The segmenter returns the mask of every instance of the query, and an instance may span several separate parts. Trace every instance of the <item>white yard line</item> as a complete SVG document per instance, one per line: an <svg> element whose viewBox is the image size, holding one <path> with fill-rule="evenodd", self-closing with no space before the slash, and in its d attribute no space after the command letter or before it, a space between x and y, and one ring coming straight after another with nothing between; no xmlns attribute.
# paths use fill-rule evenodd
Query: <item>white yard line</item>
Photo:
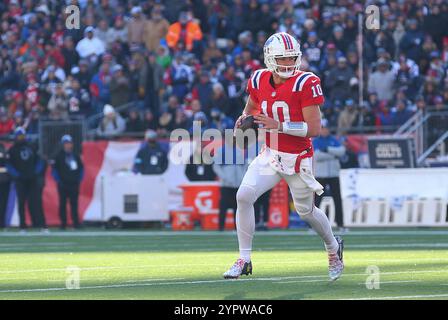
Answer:
<svg viewBox="0 0 448 320"><path fill-rule="evenodd" d="M325 280L298 280L288 281L272 282L275 284L281 284L298 283L305 283L322 282L327 282L331 281L327 279Z"/></svg>
<svg viewBox="0 0 448 320"><path fill-rule="evenodd" d="M395 244L391 243L385 244L356 244L346 245L347 249L352 248L429 248L448 248L448 242L444 243L405 243ZM164 244L131 244L129 245L107 245L107 252L112 252L111 249L122 249L137 248L142 250L140 251L155 252L166 252L168 248L176 249L177 248L187 248L192 245ZM193 244L194 248L190 251L201 252L210 252L214 251L219 252L234 250L229 248L215 247L212 248L210 244ZM288 250L294 249L295 250L311 250L322 249L324 246L311 245L313 246L294 246L299 243L294 242ZM266 250L274 250L285 249L286 243L278 243L280 244L268 247L259 246L259 249ZM75 246L39 246L38 243L34 244L40 248L38 249L63 248L71 249ZM81 245L77 248L88 249L100 249L102 246L92 245ZM10 248L0 248L0 252L4 252L17 251L20 246ZM167 248L165 249L160 249L154 250L151 248ZM254 250L256 253L257 249Z"/></svg>
<svg viewBox="0 0 448 320"><path fill-rule="evenodd" d="M7 244L9 243L4 243L0 244L0 249L6 247L11 247L30 246L45 246L49 247L52 246L56 247L61 246L77 245L77 243L75 242L38 242L35 241L31 242L27 242L13 243Z"/></svg>
<svg viewBox="0 0 448 320"><path fill-rule="evenodd" d="M160 236L229 236L234 237L237 233L234 231L221 232L215 231L133 231L108 231L68 231L64 232L58 231L50 231L50 234L40 234L42 233L32 231L25 234L20 234L14 231L10 232L0 232L0 237L18 237L22 238L29 237L46 237L48 238L53 236L68 237L80 236L83 237L122 237L137 236L141 237ZM448 230L411 230L407 231L391 230L380 230L376 231L374 230L364 231L360 229L357 229L344 234L350 236L375 236L379 235L392 236L413 235L417 236L432 235L448 235ZM317 236L314 234L308 233L308 231L300 230L283 231L279 230L273 230L269 231L257 231L255 235L268 236L277 236L281 235L292 236ZM336 230L335 234L339 234Z"/></svg>
<svg viewBox="0 0 448 320"><path fill-rule="evenodd" d="M221 283L239 283L249 281L266 281L277 282L282 280L295 279L302 279L319 280L319 278L328 278L326 274L321 276L301 276L281 277L259 278L246 278L235 280L227 280L223 279L217 280L208 280L186 281L154 282L156 283L135 283L129 284L125 283L121 284L116 284L92 286L81 286L79 290L88 289L118 288L129 287L155 286L168 285L181 285L198 284ZM72 290L74 289L60 288L35 288L33 289L18 289L0 290L0 293L10 293L33 292L44 292L53 291ZM448 268L447 270L432 270L412 271L390 272L383 272L382 275L399 274L435 273L448 272ZM403 296L399 297L386 297L372 298L375 299L382 299L422 297L427 297L425 296ZM365 272L360 274L346 274L342 276L366 276ZM439 296L448 296L448 295L434 295L434 297ZM373 299L371 298L360 298L363 299ZM316 280L311 282L317 282Z"/></svg>
<svg viewBox="0 0 448 320"><path fill-rule="evenodd" d="M147 279L129 280L124 282L127 283L136 283L145 282L162 281L179 280L184 280L187 278L163 278L161 279Z"/></svg>
<svg viewBox="0 0 448 320"><path fill-rule="evenodd" d="M380 281L379 283L380 285L384 284L399 283L409 283L422 282L422 280L398 280L396 281ZM365 281L364 283L358 283L358 285L365 285Z"/></svg>
<svg viewBox="0 0 448 320"><path fill-rule="evenodd" d="M179 264L155 264L151 265L136 265L114 266L81 267L80 266L80 271L110 270L119 269L148 269L156 267L158 268L163 267L178 267ZM24 273L47 272L52 272L56 271L65 272L67 268L63 267L64 268L49 268L39 269L17 270L0 270L0 274L15 274ZM260 264L265 265L288 264L319 264L326 260L324 258L321 260L309 260L305 261L295 260L290 260L270 262L268 261L260 262ZM222 266L222 263L209 264L211 263L192 263L190 264L182 264L183 267L188 266L201 266L205 265L210 266ZM388 259L380 259L376 260L368 259L352 259L349 261L354 261L383 262L388 262ZM419 261L445 261L448 259L419 259ZM417 272L439 272L438 270L430 271L414 271ZM390 272L388 273L381 273L384 274L394 274L394 272ZM448 272L448 268L447 270L442 270L442 272ZM402 260L392 259L394 261L400 261ZM402 259L405 261L414 259ZM406 272L398 272L399 274Z"/></svg>

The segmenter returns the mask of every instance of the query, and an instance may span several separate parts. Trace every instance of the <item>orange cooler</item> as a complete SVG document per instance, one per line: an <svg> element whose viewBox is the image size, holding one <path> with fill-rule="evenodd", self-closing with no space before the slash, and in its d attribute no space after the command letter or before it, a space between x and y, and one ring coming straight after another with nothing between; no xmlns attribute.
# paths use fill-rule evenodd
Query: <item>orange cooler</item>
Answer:
<svg viewBox="0 0 448 320"><path fill-rule="evenodd" d="M220 189L220 183L212 181L208 182L207 181L203 182L192 182L178 186L183 190L183 207L192 207L193 209L192 217L193 221L197 221L201 220L201 215L214 214L218 215L219 211Z"/></svg>
<svg viewBox="0 0 448 320"><path fill-rule="evenodd" d="M184 208L179 208L170 212L171 214L172 229L175 230L193 230L194 226L192 216L194 209L190 207L182 207Z"/></svg>

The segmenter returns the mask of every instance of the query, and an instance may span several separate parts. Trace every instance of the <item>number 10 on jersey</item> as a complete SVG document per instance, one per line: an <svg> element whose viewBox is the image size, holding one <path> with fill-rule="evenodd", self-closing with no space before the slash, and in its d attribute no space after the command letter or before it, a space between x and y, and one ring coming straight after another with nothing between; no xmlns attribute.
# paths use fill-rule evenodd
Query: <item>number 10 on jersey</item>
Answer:
<svg viewBox="0 0 448 320"><path fill-rule="evenodd" d="M289 122L290 120L290 115L289 108L288 104L284 101L275 101L270 107L270 111L272 112L268 113L268 107L269 109L268 102L266 101L262 101L261 105L262 111L266 116L270 116L270 113L272 113L272 118L277 121L284 122ZM279 113L283 116L283 119L280 118Z"/></svg>

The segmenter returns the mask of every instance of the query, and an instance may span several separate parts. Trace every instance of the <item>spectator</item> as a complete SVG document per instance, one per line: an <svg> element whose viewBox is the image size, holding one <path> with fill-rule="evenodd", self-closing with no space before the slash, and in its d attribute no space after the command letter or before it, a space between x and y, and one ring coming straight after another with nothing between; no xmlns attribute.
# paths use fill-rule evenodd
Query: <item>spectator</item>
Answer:
<svg viewBox="0 0 448 320"><path fill-rule="evenodd" d="M126 121L126 132L129 133L136 133L145 131L144 124L144 123L140 117L140 115L138 111L134 109L129 112L129 113L128 117Z"/></svg>
<svg viewBox="0 0 448 320"><path fill-rule="evenodd" d="M167 170L168 166L168 159L167 152L163 149L157 141L157 133L152 130L148 130L145 134L145 140L137 154L134 162L133 171L135 173L147 175L162 174Z"/></svg>
<svg viewBox="0 0 448 320"><path fill-rule="evenodd" d="M412 116L412 112L410 112L407 108L405 101L401 100L397 101L395 109L392 113L391 118L392 116L392 125L393 125L398 127L402 125Z"/></svg>
<svg viewBox="0 0 448 320"><path fill-rule="evenodd" d="M357 129L357 133L359 132L360 133L367 128L368 128L372 129L375 125L375 115L368 104L367 103L363 103L363 104L360 108L359 112L358 112L355 121L354 119L353 127L355 127L360 130L358 131Z"/></svg>
<svg viewBox="0 0 448 320"><path fill-rule="evenodd" d="M374 112L378 110L380 102L378 99L378 95L374 92L370 92L368 96L368 100L366 102L370 110L374 111Z"/></svg>
<svg viewBox="0 0 448 320"><path fill-rule="evenodd" d="M6 228L6 213L9 195L11 178L7 171L7 152L3 144L0 141L0 229Z"/></svg>
<svg viewBox="0 0 448 320"><path fill-rule="evenodd" d="M98 61L98 57L102 55L105 51L105 45L101 40L94 36L94 29L92 26L88 26L84 32L85 37L76 45L76 50L82 59L86 59L92 66Z"/></svg>
<svg viewBox="0 0 448 320"><path fill-rule="evenodd" d="M243 102L242 96L245 90L244 83L243 84L244 79L243 75L238 75L235 70L234 66L229 66L223 74L220 80L226 94L230 101L229 102L233 107L230 115L235 118L239 117L238 116L238 112L243 109L244 105L244 100Z"/></svg>
<svg viewBox="0 0 448 320"><path fill-rule="evenodd" d="M25 131L21 126L15 130L15 141L13 145L8 151L8 155L7 168L8 172L14 180L15 183L18 200L20 227L22 233L26 231L27 226L25 218L25 206L28 205L28 208L31 215L33 227L45 228L42 217L39 216L40 213L37 206L38 202L38 191L37 178L43 169L43 164L40 160L34 147L26 139L26 135Z"/></svg>
<svg viewBox="0 0 448 320"><path fill-rule="evenodd" d="M66 36L64 40L64 45L62 49L61 48L61 52L64 58L64 64L63 68L66 75L70 74L73 67L77 66L78 63L80 58L78 53L75 48L73 39L69 36Z"/></svg>
<svg viewBox="0 0 448 320"><path fill-rule="evenodd" d="M24 124L24 119L23 112L20 110L19 110L15 112L13 118L14 123L13 127L13 131L14 131L18 128L23 126Z"/></svg>
<svg viewBox="0 0 448 320"><path fill-rule="evenodd" d="M257 60L252 58L252 51L248 48L244 48L242 51L242 58L245 69L244 69L246 77L249 78L251 74L252 74L257 70L261 68L261 63Z"/></svg>
<svg viewBox="0 0 448 320"><path fill-rule="evenodd" d="M110 67L110 63L106 62L102 62L99 72L92 77L89 88L92 99L92 106L95 113L99 113L99 110L101 110L101 107L110 102L110 86L111 76Z"/></svg>
<svg viewBox="0 0 448 320"><path fill-rule="evenodd" d="M432 38L436 44L439 50L442 49L443 37L446 36L446 32L448 25L447 26L446 11L444 15L441 11L439 5L433 4L430 9L430 14L426 15L424 19L424 29L426 33L430 34Z"/></svg>
<svg viewBox="0 0 448 320"><path fill-rule="evenodd" d="M377 94L379 100L383 100L387 101L391 100L394 94L394 89L393 91L395 76L393 71L388 69L389 65L387 61L383 59L379 59L377 62L378 70L372 73L369 78L368 85L368 91L372 92Z"/></svg>
<svg viewBox="0 0 448 320"><path fill-rule="evenodd" d="M345 105L343 110L340 114L338 120L338 136L346 135L346 134L351 132L352 128L354 127L355 121L358 115L358 112L352 99L349 99L345 101Z"/></svg>
<svg viewBox="0 0 448 320"><path fill-rule="evenodd" d="M348 93L350 86L350 80L354 75L353 71L347 66L347 60L345 57L341 57L336 61L338 62L337 67L335 67L331 70L327 80L327 85L329 89L329 93L331 101L337 101L335 100L343 101L349 97Z"/></svg>
<svg viewBox="0 0 448 320"><path fill-rule="evenodd" d="M156 61L163 69L165 71L168 69L172 62L172 57L170 56L168 48L165 46L160 45L157 50L157 54Z"/></svg>
<svg viewBox="0 0 448 320"><path fill-rule="evenodd" d="M183 100L186 95L188 94L189 90L189 85L193 79L193 75L192 71L190 67L184 63L184 58L182 54L178 53L176 55L169 72L170 83L172 87L172 91L174 95L176 95L179 100Z"/></svg>
<svg viewBox="0 0 448 320"><path fill-rule="evenodd" d="M144 32L145 26L147 22L145 17L142 12L142 7L136 6L131 9L131 13L132 17L128 23L128 42L129 46L136 45L142 45L144 41Z"/></svg>
<svg viewBox="0 0 448 320"><path fill-rule="evenodd" d="M110 49L111 43L109 42L110 40L108 37L108 29L109 31L108 21L104 19L101 19L98 24L98 28L95 31L95 37L102 41L103 45L106 50Z"/></svg>
<svg viewBox="0 0 448 320"><path fill-rule="evenodd" d="M208 71L203 70L200 75L200 77L198 83L193 87L192 92L193 99L197 99L204 108L205 110L209 110L211 107L211 101L213 92Z"/></svg>
<svg viewBox="0 0 448 320"><path fill-rule="evenodd" d="M91 106L91 100L89 92L87 89L81 87L80 81L75 78L71 81L71 84L68 95L69 99L69 115L78 115L87 116L92 113Z"/></svg>
<svg viewBox="0 0 448 320"><path fill-rule="evenodd" d="M234 217L236 217L237 204L236 203L236 194L241 183L245 172L247 169L247 165L244 161L244 154L242 150L238 148L233 140L227 141L223 136L223 140L225 140L223 146L217 150L214 159L213 169L219 179L221 186L221 192L219 216L219 230L224 231L225 220L228 209L233 209L234 213Z"/></svg>
<svg viewBox="0 0 448 320"><path fill-rule="evenodd" d="M243 0L234 0L230 6L230 10L229 10L232 14L229 15L229 38L234 39L244 28L247 10L246 11L245 5Z"/></svg>
<svg viewBox="0 0 448 320"><path fill-rule="evenodd" d="M27 133L31 135L35 135L39 134L39 126L40 116L40 112L38 108L33 108L29 113L27 118L25 122L24 128L26 129Z"/></svg>
<svg viewBox="0 0 448 320"><path fill-rule="evenodd" d="M160 113L160 103L161 97L164 91L163 86L163 68L157 63L155 55L150 52L147 56L147 61L142 69L141 80L141 85L144 89L145 108L149 108L153 113L157 117Z"/></svg>
<svg viewBox="0 0 448 320"><path fill-rule="evenodd" d="M385 101L381 102L380 102L378 110L376 113L376 126L380 128L383 128L384 131L391 131L392 121L392 116L390 110L390 109Z"/></svg>
<svg viewBox="0 0 448 320"><path fill-rule="evenodd" d="M211 105L215 108L219 109L222 112L227 116L234 116L235 113L238 113L242 110L237 110L235 111L231 110L231 106L228 98L221 83L218 82L213 85L213 94L211 102ZM206 114L210 115L210 111L206 112Z"/></svg>
<svg viewBox="0 0 448 320"><path fill-rule="evenodd" d="M213 108L210 113L211 122L210 124L210 128L214 128L219 130L223 132L227 129L233 129L234 125L234 121L229 117L227 116L217 108Z"/></svg>
<svg viewBox="0 0 448 320"><path fill-rule="evenodd" d="M179 51L179 46L185 49L190 52L192 51L196 43L202 40L203 36L200 26L195 22L193 21L192 16L190 12L181 12L179 16L179 20L169 26L168 32L166 36L166 41L169 48L175 51Z"/></svg>
<svg viewBox="0 0 448 320"><path fill-rule="evenodd" d="M175 115L174 124L174 128L177 129L183 129L187 130L190 128L191 124L191 122L188 118L185 112L181 109L177 109Z"/></svg>
<svg viewBox="0 0 448 320"><path fill-rule="evenodd" d="M4 107L0 107L0 136L3 136L11 133L13 129L14 125L14 120L9 117L7 112L5 108Z"/></svg>
<svg viewBox="0 0 448 320"><path fill-rule="evenodd" d="M88 68L88 61L83 59L79 61L79 66L77 72L75 72L74 76L79 82L82 89L89 90L91 78L92 78L92 74Z"/></svg>
<svg viewBox="0 0 448 320"><path fill-rule="evenodd" d="M331 12L327 11L323 12L322 16L323 22L318 28L318 35L319 39L321 39L326 42L329 42L331 39L333 27L332 19L332 15Z"/></svg>
<svg viewBox="0 0 448 320"><path fill-rule="evenodd" d="M415 104L413 106L412 104L411 110L415 112L420 112L418 111L425 112L426 112L426 105L424 97L420 95L418 95L415 100Z"/></svg>
<svg viewBox="0 0 448 320"><path fill-rule="evenodd" d="M124 105L129 102L130 94L130 85L129 80L126 76L123 71L123 67L118 64L111 69L112 77L110 81L110 96L111 94L110 100L112 105L116 106L120 106Z"/></svg>
<svg viewBox="0 0 448 320"><path fill-rule="evenodd" d="M218 48L216 44L216 40L212 38L210 38L207 43L207 45L206 49L205 49L202 57L203 63L205 66L209 66L212 64L216 64L222 61L224 56L221 50L219 49Z"/></svg>
<svg viewBox="0 0 448 320"><path fill-rule="evenodd" d="M145 45L147 50L151 52L156 52L156 51L160 45L160 41L165 38L168 32L170 25L168 21L162 16L161 8L154 8L151 13L151 19L147 20L147 21L144 27L143 37Z"/></svg>
<svg viewBox="0 0 448 320"><path fill-rule="evenodd" d="M254 58L259 61L264 61L264 57L263 53L264 45L268 37L267 35L269 34L270 35L274 33L269 31L270 32L259 31L257 34L256 39L256 43L254 46L253 50L254 54Z"/></svg>
<svg viewBox="0 0 448 320"><path fill-rule="evenodd" d="M319 207L323 196L328 196L328 191L330 191L335 204L335 219L340 231L345 231L344 227L342 207L342 201L340 189L339 175L340 167L340 159L345 155L346 151L345 146L340 143L340 141L330 134L327 121L323 118L322 123L321 135L313 140L313 146L315 151L314 156L316 163L316 177L318 181L324 188L324 194L316 198L316 206Z"/></svg>
<svg viewBox="0 0 448 320"><path fill-rule="evenodd" d="M202 158L202 153L201 142L198 142L195 146L193 155L190 158L188 163L185 168L185 174L189 181L216 181L216 175L213 169L213 165L205 163Z"/></svg>
<svg viewBox="0 0 448 320"><path fill-rule="evenodd" d="M68 114L69 108L69 99L61 83L56 86L56 91L51 97L48 103L48 109L50 113L50 118L54 120L64 120L68 119L69 113Z"/></svg>
<svg viewBox="0 0 448 320"><path fill-rule="evenodd" d="M103 110L104 117L101 122L97 130L97 134L102 137L112 137L117 135L125 131L125 125L126 125L125 121L120 114L116 112L112 106L106 103Z"/></svg>
<svg viewBox="0 0 448 320"><path fill-rule="evenodd" d="M59 214L61 223L60 228L61 230L65 230L67 226L67 217L66 210L67 200L69 200L71 212L72 222L75 229L80 229L81 226L79 221L78 204L80 185L84 175L84 166L81 157L74 152L73 138L69 135L64 135L61 139L62 149L55 158L54 164L52 168L52 174L58 186L59 204Z"/></svg>
<svg viewBox="0 0 448 320"><path fill-rule="evenodd" d="M64 68L65 62L65 58L62 54L60 49L58 45L57 47L54 42L50 40L46 42L44 49L46 53L46 57L45 58L47 62L53 62L55 67L58 68Z"/></svg>
<svg viewBox="0 0 448 320"><path fill-rule="evenodd" d="M117 15L115 18L113 27L109 28L107 32L107 46L110 50L111 49L115 43L119 43L121 45L123 44L127 44L128 36L128 30L125 25L124 20L122 15Z"/></svg>
<svg viewBox="0 0 448 320"><path fill-rule="evenodd" d="M27 76L28 84L26 89L24 93L25 93L25 106L29 105L31 108L36 106L38 104L39 100L39 85L34 74L30 73Z"/></svg>
<svg viewBox="0 0 448 320"><path fill-rule="evenodd" d="M209 120L207 116L204 112L200 111L198 112L196 112L193 116L193 121L192 125L189 130L190 134L193 134L195 128L200 128L201 132L201 135L205 130L209 129Z"/></svg>
<svg viewBox="0 0 448 320"><path fill-rule="evenodd" d="M145 131L149 129L153 130L157 130L158 124L156 118L155 118L150 110L146 110L144 113L143 122L143 130Z"/></svg>
<svg viewBox="0 0 448 320"><path fill-rule="evenodd" d="M417 83L416 78L411 72L410 68L406 62L405 60L401 60L399 69L397 73L395 81L395 85L398 89L403 90L406 92L406 97L407 95L410 99L414 97L417 91Z"/></svg>
<svg viewBox="0 0 448 320"><path fill-rule="evenodd" d="M336 48L344 54L348 53L347 52L348 47L349 43L347 38L345 37L344 36L344 30L341 26L337 25L333 28L333 32L332 41L335 44Z"/></svg>
<svg viewBox="0 0 448 320"><path fill-rule="evenodd" d="M308 62L311 70L318 71L323 52L324 42L320 40L318 40L316 31L313 31L308 34L308 38L302 47L302 51Z"/></svg>
<svg viewBox="0 0 448 320"><path fill-rule="evenodd" d="M416 19L410 19L408 22L408 26L406 32L401 40L400 45L400 49L405 53L406 57L415 61L419 59L421 52L424 38L423 31L419 30L418 23Z"/></svg>

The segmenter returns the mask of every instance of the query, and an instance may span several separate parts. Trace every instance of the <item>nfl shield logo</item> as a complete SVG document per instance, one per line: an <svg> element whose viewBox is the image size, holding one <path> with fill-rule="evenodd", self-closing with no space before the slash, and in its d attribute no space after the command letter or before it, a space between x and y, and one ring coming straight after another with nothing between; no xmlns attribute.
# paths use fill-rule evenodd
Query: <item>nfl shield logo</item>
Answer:
<svg viewBox="0 0 448 320"><path fill-rule="evenodd" d="M276 92L272 92L272 95L270 96L275 97L276 96Z"/></svg>

